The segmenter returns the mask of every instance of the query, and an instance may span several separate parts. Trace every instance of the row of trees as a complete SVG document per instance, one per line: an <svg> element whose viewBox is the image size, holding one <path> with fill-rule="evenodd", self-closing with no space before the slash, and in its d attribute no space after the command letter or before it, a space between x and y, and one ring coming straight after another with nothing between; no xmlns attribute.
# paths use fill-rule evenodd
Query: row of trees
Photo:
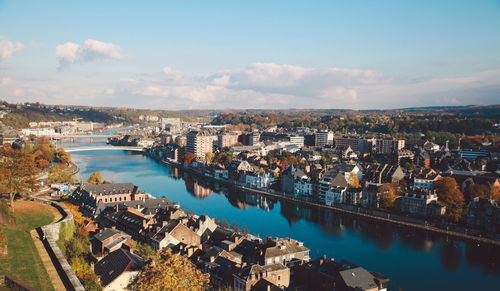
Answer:
<svg viewBox="0 0 500 291"><path fill-rule="evenodd" d="M212 124L218 125L225 124L233 125L237 129L243 130L255 128L263 128L274 125L287 128L300 127L309 127L319 129L323 129L328 128L335 131L377 132L389 134L396 132L420 132L425 133L434 131L456 133L470 135L480 134L492 129L494 119L474 115L459 117L436 113L432 115L426 115L419 113L402 116L396 115L392 116L368 115L359 117L357 116L346 116L343 118L338 118L338 116L320 112L296 112L287 114L283 113L231 113L221 114L212 120Z"/></svg>
<svg viewBox="0 0 500 291"><path fill-rule="evenodd" d="M465 205L464 196L455 180L451 177L444 177L435 182L435 186L436 192L438 196L438 200L446 206L446 215L447 219L455 223L460 221L464 218L465 212ZM404 192L406 187L400 184L398 188L389 183L386 183L378 188L379 207L382 209L390 210L394 208L394 202Z"/></svg>

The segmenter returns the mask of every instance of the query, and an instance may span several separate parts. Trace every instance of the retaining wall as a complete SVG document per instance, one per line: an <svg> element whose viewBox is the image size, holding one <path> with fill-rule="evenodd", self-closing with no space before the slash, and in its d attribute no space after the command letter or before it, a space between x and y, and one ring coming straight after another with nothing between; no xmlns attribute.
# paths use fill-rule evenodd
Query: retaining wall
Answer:
<svg viewBox="0 0 500 291"><path fill-rule="evenodd" d="M73 215L69 209L63 205L47 199L35 197L32 197L32 199L49 204L57 209L62 215L64 217L57 222L40 227L36 229L40 237L46 237L42 241L55 267L67 290L84 291L85 289L77 277L60 249L55 242L59 239L59 232L62 223L69 223L74 226L74 220Z"/></svg>

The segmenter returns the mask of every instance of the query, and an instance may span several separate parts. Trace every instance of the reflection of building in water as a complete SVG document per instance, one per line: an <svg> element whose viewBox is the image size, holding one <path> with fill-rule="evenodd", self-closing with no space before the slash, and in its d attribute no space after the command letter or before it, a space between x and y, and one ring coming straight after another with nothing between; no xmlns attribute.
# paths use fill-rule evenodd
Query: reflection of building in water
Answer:
<svg viewBox="0 0 500 291"><path fill-rule="evenodd" d="M195 182L194 185L194 193L196 197L201 198L205 198L211 195L212 194L212 190L208 188L206 188L202 186Z"/></svg>
<svg viewBox="0 0 500 291"><path fill-rule="evenodd" d="M179 169L177 167L173 167L172 170L172 172L173 178L174 176L177 180L180 176L179 175Z"/></svg>
<svg viewBox="0 0 500 291"><path fill-rule="evenodd" d="M188 176L187 175L184 179L186 184L186 188L188 192L194 195L195 197L200 198L206 198L212 194L212 190L209 188L201 186L199 183Z"/></svg>
<svg viewBox="0 0 500 291"><path fill-rule="evenodd" d="M431 240L424 240L424 250L427 254L428 253L432 250L433 245L433 241Z"/></svg>
<svg viewBox="0 0 500 291"><path fill-rule="evenodd" d="M249 204L255 206L259 209L263 209L266 211L268 211L273 208L274 204L275 203L268 199L270 198L260 195L253 193L248 192L245 196L245 201Z"/></svg>

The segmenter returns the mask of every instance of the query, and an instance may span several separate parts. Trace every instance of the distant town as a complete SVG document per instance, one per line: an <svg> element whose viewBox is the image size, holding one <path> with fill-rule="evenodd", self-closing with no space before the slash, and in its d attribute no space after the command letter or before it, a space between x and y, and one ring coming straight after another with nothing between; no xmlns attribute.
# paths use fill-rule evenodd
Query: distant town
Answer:
<svg viewBox="0 0 500 291"><path fill-rule="evenodd" d="M382 111L325 111L181 112L161 112L108 108L88 108L34 104L9 104L4 102L0 111L2 154L4 162L25 159L32 172L18 172L34 182L19 189L6 183L10 168L3 164L1 191L12 198L3 204L15 205L14 200L26 199L55 207L63 219L52 224L39 225L39 236L66 288L74 290L148 290L153 283L160 289L169 289L165 278L157 273L175 265L175 259L193 269L173 269L174 274L196 278L186 283L186 290L386 290L391 278L374 270L368 270L347 258L311 257L309 246L292 237L261 236L252 233L246 226L187 210L167 197L155 197L130 181L112 182L96 171L85 181L76 181L78 166L71 161L71 152L93 149L92 138L105 138L108 147L137 152L168 166L237 190L299 203L317 209L326 209L409 228L425 230L480 244L500 246L500 106L417 109L419 108ZM66 147L59 146L61 141L72 142L76 139L87 139L90 145ZM204 187L194 190L200 196L206 195ZM5 215L15 217L15 212L5 211ZM55 118L41 117L46 112Z"/></svg>

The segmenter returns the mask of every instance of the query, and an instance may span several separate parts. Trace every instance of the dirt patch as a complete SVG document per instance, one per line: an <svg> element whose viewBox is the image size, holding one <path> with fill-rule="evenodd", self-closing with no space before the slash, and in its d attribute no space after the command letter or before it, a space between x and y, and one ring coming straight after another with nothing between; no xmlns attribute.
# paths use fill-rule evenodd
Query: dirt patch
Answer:
<svg viewBox="0 0 500 291"><path fill-rule="evenodd" d="M47 212L51 213L54 217L53 223L59 220L62 216L60 212L54 207L50 205L38 202L21 200L17 200L16 202L15 200L14 206L15 212L22 213L47 213Z"/></svg>

